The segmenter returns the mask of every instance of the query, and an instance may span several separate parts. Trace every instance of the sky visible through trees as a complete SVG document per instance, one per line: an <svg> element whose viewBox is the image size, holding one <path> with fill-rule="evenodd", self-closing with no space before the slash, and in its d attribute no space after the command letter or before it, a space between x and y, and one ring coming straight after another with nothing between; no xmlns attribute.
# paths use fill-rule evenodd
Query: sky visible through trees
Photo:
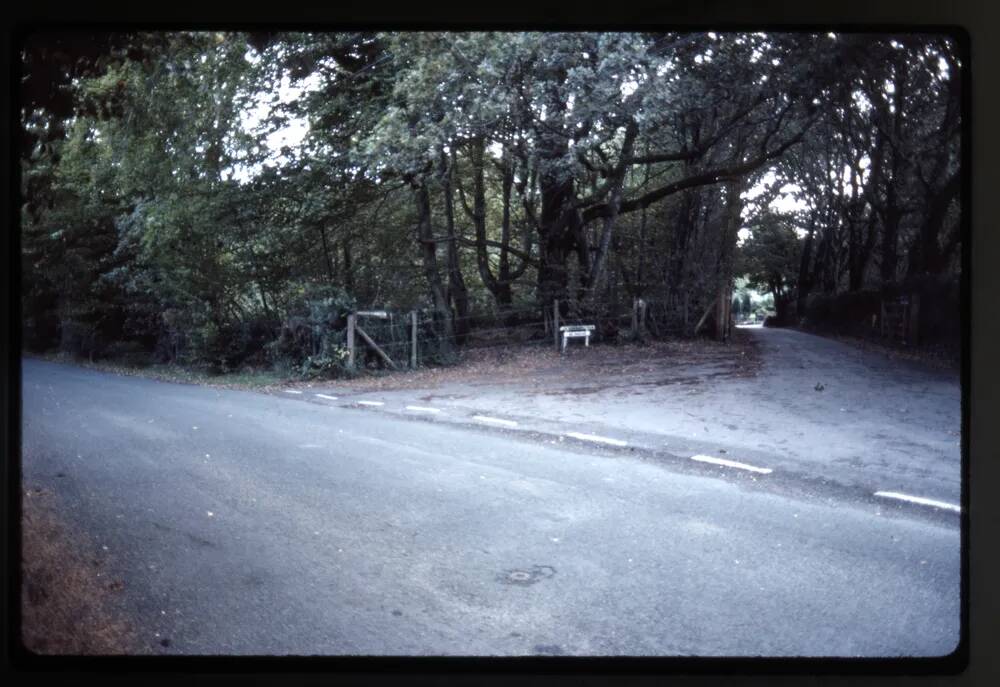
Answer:
<svg viewBox="0 0 1000 687"><path fill-rule="evenodd" d="M344 315L359 306L425 310L436 336L450 344L464 342L479 313L548 312L556 300L568 318L627 309L637 297L658 304L649 314L660 331L693 336L702 313L716 312L712 328L722 337L734 287L771 294L778 324L861 326L887 298L922 296L922 339L956 340L960 255L961 54L953 38L940 34L545 32L351 32L315 33L162 32L34 34L22 50L21 161L24 346L110 358L127 353L224 369L267 364L334 373L342 356Z"/></svg>

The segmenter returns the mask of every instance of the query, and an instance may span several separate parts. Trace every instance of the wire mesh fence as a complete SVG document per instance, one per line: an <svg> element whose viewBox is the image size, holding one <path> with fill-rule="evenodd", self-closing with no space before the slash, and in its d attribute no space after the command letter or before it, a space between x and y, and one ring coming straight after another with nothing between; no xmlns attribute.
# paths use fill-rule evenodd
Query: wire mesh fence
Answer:
<svg viewBox="0 0 1000 687"><path fill-rule="evenodd" d="M377 308L356 311L352 334L349 326L346 343L348 350L353 351L348 366L354 368L387 367L398 368L450 363L456 360L458 351L520 346L560 347L560 328L579 326L591 327L587 343L612 343L683 334L692 327L692 305L689 298L664 298L655 299L633 299L630 303L624 302L556 300L551 306L529 303L481 308L458 316L453 313L446 315L429 308L406 311Z"/></svg>

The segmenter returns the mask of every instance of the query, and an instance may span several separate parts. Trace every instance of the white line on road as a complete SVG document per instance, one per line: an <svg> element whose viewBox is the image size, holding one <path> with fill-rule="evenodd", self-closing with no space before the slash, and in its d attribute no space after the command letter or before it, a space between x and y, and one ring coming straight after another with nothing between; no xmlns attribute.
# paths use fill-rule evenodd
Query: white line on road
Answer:
<svg viewBox="0 0 1000 687"><path fill-rule="evenodd" d="M875 496L902 500L923 505L931 506L943 509L951 510L955 512L961 512L960 506L940 501L895 492L877 491Z"/></svg>
<svg viewBox="0 0 1000 687"><path fill-rule="evenodd" d="M409 405L405 408L412 411L422 412L439 413L442 411L436 408L417 406L413 406Z"/></svg>
<svg viewBox="0 0 1000 687"><path fill-rule="evenodd" d="M490 417L488 416L475 415L473 419L485 422L499 424L506 426L514 427L517 426L517 422L513 421Z"/></svg>
<svg viewBox="0 0 1000 687"><path fill-rule="evenodd" d="M331 396L319 393L314 394L318 397L323 398L329 400L338 400L336 396Z"/></svg>
<svg viewBox="0 0 1000 687"><path fill-rule="evenodd" d="M758 467L747 464L729 460L705 455L695 455L690 458L696 461L709 463L746 470L763 474L768 474L772 472L772 469Z"/></svg>
<svg viewBox="0 0 1000 687"><path fill-rule="evenodd" d="M284 393L295 394L302 394L302 392L297 390L291 390L287 389L282 391L286 392Z"/></svg>
<svg viewBox="0 0 1000 687"><path fill-rule="evenodd" d="M627 442L625 441L596 435L573 432L567 432L566 435L581 440L608 444L616 446L626 446Z"/></svg>
<svg viewBox="0 0 1000 687"><path fill-rule="evenodd" d="M375 401L369 401L361 400L356 402L360 405L375 406L383 406L385 402Z"/></svg>

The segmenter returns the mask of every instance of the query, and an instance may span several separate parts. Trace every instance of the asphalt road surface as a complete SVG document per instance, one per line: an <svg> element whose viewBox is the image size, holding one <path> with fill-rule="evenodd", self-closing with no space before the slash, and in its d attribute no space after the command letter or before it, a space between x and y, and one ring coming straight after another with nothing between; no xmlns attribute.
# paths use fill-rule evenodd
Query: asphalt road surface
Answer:
<svg viewBox="0 0 1000 687"><path fill-rule="evenodd" d="M958 505L961 500L961 391L958 372L935 369L797 330L759 327L745 331L756 339L762 365L755 375L732 375L732 360L704 362L678 360L669 355L649 362L622 348L623 367L640 368L639 373L615 374L587 365L592 353L579 345L529 375L480 379L463 384L445 379L430 389L377 390L360 392L344 383L315 383L299 399L326 402L316 391L344 402L376 402L379 413L414 414L407 407L433 405L438 412L424 417L443 422L471 423L477 414L518 422L517 428L562 434L573 430L626 441L629 445L684 456L703 454L727 458L805 479L824 480L868 494L883 490ZM552 374L571 369L575 374Z"/></svg>
<svg viewBox="0 0 1000 687"><path fill-rule="evenodd" d="M615 448L486 426L441 424L328 401L164 383L26 359L23 363L23 485L53 490L67 520L92 537L95 553L125 585L119 600L151 652L167 654L376 655L936 656L951 653L959 639L960 531L957 513L783 480L780 473L764 474L663 460Z"/></svg>

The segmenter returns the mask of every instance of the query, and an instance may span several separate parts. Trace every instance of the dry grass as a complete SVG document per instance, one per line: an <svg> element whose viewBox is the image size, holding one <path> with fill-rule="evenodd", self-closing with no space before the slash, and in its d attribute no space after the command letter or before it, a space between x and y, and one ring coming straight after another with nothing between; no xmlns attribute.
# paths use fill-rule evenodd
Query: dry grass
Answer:
<svg viewBox="0 0 1000 687"><path fill-rule="evenodd" d="M669 339L617 345L598 344L585 349L579 344L571 344L565 355L561 355L549 344L519 344L470 347L459 350L456 365L395 371L366 370L351 378L303 380L288 379L273 371L258 371L212 375L175 365L130 366L106 361L92 363L57 354L38 356L51 361L66 362L101 371L218 388L270 391L288 388L306 390L333 386L354 391L384 391L435 388L443 384L517 384L532 383L542 385L574 383L586 378L614 379L616 384L627 383L630 379L661 369L665 366L712 365L724 368L727 376L753 376L759 367L759 355L750 335L737 328L730 342L725 344L706 339Z"/></svg>
<svg viewBox="0 0 1000 687"><path fill-rule="evenodd" d="M23 647L37 654L82 655L111 655L135 653L133 634L128 624L113 612L112 596L125 587L121 580L110 579L98 560L86 557L83 553L89 542L77 532L71 532L59 519L53 507L51 493L37 488L31 488L24 491L22 519L22 583L21 598Z"/></svg>
<svg viewBox="0 0 1000 687"><path fill-rule="evenodd" d="M349 380L321 381L292 385L301 388L331 386L359 391L381 391L434 388L442 384L536 385L541 388L582 382L626 384L648 378L649 373L692 366L713 366L728 376L753 376L759 367L759 354L751 336L738 329L730 342L725 344L705 339L675 339L616 345L573 346L562 356L552 346L514 345L502 347L470 348L460 351L458 363L453 366L368 375Z"/></svg>

